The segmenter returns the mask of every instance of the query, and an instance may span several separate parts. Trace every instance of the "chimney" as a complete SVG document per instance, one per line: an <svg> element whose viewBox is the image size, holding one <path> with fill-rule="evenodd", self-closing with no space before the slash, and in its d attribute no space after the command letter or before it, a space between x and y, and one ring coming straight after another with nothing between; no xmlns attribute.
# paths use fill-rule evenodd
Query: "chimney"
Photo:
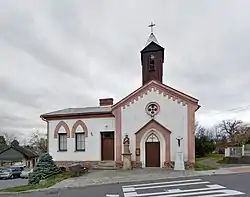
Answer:
<svg viewBox="0 0 250 197"><path fill-rule="evenodd" d="M102 98L104 99L99 99L99 105L102 106L109 106L113 105L113 98Z"/></svg>

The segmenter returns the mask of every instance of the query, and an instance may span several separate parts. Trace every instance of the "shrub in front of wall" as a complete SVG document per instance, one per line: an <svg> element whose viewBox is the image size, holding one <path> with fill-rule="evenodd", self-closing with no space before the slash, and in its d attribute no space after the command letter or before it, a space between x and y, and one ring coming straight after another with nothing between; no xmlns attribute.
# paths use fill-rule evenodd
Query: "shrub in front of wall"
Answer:
<svg viewBox="0 0 250 197"><path fill-rule="evenodd" d="M34 168L32 173L29 174L29 176L28 180L29 184L36 184L40 182L40 180L42 180L46 179L51 176L57 174L61 172L59 168L58 168L53 160L52 156L48 153L45 153L40 157L38 162Z"/></svg>

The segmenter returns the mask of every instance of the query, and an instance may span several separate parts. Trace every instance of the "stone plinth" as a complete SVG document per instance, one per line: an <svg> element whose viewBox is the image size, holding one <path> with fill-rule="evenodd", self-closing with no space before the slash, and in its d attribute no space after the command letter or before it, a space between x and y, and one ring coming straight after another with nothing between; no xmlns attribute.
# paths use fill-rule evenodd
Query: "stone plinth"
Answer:
<svg viewBox="0 0 250 197"><path fill-rule="evenodd" d="M174 170L183 171L185 170L184 160L183 156L183 152L177 152L176 155L175 159Z"/></svg>
<svg viewBox="0 0 250 197"><path fill-rule="evenodd" d="M132 169L131 154L132 153L126 153L122 154L123 156L123 169L126 170L131 170Z"/></svg>
<svg viewBox="0 0 250 197"><path fill-rule="evenodd" d="M130 144L124 144L124 152L123 150L124 153L122 154L130 154L129 145Z"/></svg>

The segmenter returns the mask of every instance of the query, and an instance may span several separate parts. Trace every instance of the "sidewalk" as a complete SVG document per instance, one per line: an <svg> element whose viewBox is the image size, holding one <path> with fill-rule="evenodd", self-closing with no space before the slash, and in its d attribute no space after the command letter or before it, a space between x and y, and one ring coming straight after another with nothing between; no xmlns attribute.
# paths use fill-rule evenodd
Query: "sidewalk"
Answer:
<svg viewBox="0 0 250 197"><path fill-rule="evenodd" d="M73 178L62 181L53 186L49 188L38 189L20 192L0 192L0 196L3 195L14 195L20 193L28 193L51 190L49 191L55 191L55 192L62 188L72 188L83 187L93 185L97 185L113 183L131 182L142 181L146 181L164 179L177 178L197 176L208 176L215 175L232 174L239 173L250 172L250 166L243 166L239 167L222 168L218 170L202 171L176 171L156 168L136 169L130 171L112 170L99 170L101 171L94 170L80 177Z"/></svg>
<svg viewBox="0 0 250 197"><path fill-rule="evenodd" d="M187 177L198 176L215 175L222 174L229 174L246 172L250 172L250 166L245 166L241 167L223 168L218 170L202 171L174 171L163 169L136 169L129 171L113 170L91 171L87 174L83 176L62 181L51 187L52 188L78 187L82 187L92 185L106 184L113 183L129 182L136 181L155 180L173 178Z"/></svg>

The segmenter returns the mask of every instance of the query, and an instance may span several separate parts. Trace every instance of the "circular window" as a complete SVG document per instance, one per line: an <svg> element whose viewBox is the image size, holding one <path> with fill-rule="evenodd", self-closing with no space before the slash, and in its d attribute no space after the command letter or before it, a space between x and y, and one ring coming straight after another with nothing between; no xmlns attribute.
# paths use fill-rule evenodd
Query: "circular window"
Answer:
<svg viewBox="0 0 250 197"><path fill-rule="evenodd" d="M146 107L146 113L151 116L153 117L154 116L159 113L160 109L160 107L156 102L153 102L149 103Z"/></svg>

